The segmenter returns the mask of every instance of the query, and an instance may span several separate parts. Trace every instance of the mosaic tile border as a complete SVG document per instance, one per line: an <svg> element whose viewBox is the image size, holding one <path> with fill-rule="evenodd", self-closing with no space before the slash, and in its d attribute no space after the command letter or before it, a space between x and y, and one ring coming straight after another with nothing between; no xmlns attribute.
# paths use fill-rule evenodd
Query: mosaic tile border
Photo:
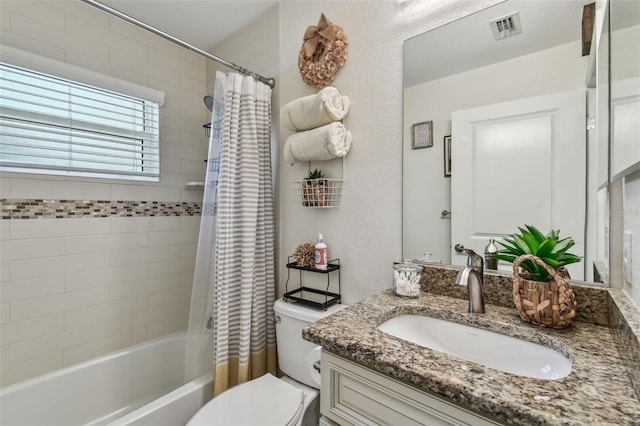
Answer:
<svg viewBox="0 0 640 426"><path fill-rule="evenodd" d="M132 201L108 200L77 200L27 199L0 199L1 220L30 219L61 219L78 218L125 217L166 216L197 216L201 214L202 203L198 202Z"/></svg>

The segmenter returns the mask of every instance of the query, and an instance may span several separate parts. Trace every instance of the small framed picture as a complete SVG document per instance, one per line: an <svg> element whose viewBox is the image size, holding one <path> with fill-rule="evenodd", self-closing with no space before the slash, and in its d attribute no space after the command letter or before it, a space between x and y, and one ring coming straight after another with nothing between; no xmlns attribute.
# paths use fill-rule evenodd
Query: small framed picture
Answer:
<svg viewBox="0 0 640 426"><path fill-rule="evenodd" d="M451 153L451 135L449 135L444 137L444 177L450 177L451 175L452 156Z"/></svg>
<svg viewBox="0 0 640 426"><path fill-rule="evenodd" d="M427 121L425 122L417 123L412 125L412 149L415 149L431 147L433 146L432 127L432 121Z"/></svg>

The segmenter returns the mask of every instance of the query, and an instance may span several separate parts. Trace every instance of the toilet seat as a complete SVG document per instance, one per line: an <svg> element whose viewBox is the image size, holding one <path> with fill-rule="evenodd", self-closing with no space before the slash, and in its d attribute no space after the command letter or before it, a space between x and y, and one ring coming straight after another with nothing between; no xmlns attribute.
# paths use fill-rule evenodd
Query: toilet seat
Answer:
<svg viewBox="0 0 640 426"><path fill-rule="evenodd" d="M295 425L303 414L305 398L303 391L269 374L265 374L261 377L234 387L208 402L192 417L186 426L241 425L263 425L284 426Z"/></svg>

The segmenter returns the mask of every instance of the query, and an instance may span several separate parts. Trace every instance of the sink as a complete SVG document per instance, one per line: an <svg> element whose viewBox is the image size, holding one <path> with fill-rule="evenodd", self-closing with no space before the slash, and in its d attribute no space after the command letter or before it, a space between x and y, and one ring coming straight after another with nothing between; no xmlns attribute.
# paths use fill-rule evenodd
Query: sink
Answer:
<svg viewBox="0 0 640 426"><path fill-rule="evenodd" d="M548 347L498 333L436 318L420 315L399 315L379 324L378 329L391 335L415 344L483 365L490 368L522 376L549 380L560 379L567 376L572 370L571 360L559 352Z"/></svg>

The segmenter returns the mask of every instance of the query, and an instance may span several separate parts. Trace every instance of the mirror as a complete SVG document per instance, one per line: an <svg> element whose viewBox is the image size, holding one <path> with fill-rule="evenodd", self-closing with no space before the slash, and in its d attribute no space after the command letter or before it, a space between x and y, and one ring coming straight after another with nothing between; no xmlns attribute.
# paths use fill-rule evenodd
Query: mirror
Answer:
<svg viewBox="0 0 640 426"><path fill-rule="evenodd" d="M597 175L597 165L609 161L598 156L596 137L588 145L584 107L589 95L594 99L596 91L587 87L590 54L583 57L582 22L584 5L591 3L571 0L547 1L509 0L405 41L404 56L403 193L403 257L410 259L423 258L427 253L447 264L463 265L467 255L457 253L452 247L461 242L451 238L463 220L469 224L471 237L463 243L481 254L490 238L515 232L518 225L533 224L542 229L561 229L561 236L571 236L577 243L575 253L585 256L585 261L570 270L573 279L591 279L591 266L595 253L596 235L588 228L598 221L586 219L596 215L597 179L586 179L587 173ZM582 117L576 127L564 134L578 135L578 152L554 142L565 138L543 129L538 133L504 124L516 115L547 123L551 129L558 118L545 112L547 98L572 92L583 110L573 111L569 105L566 113ZM412 148L416 124L429 122L432 147ZM476 137L483 132L492 135L481 156L479 151ZM551 197L545 202L526 198L532 188ZM523 105L527 107L533 98L538 103L536 112L518 112ZM472 140L468 150L463 142L466 131ZM568 181L576 188L562 194ZM539 148L545 144L544 148L529 155L528 147ZM451 176L446 176L445 170L450 163ZM559 218L565 218L565 224L558 225ZM537 208L537 215L526 216ZM495 229L486 228L496 223Z"/></svg>
<svg viewBox="0 0 640 426"><path fill-rule="evenodd" d="M640 51L640 3L636 0L610 0L610 70L611 88L610 111L611 135L611 155L610 159L611 175L611 181L616 180L640 169L640 61L637 56Z"/></svg>

